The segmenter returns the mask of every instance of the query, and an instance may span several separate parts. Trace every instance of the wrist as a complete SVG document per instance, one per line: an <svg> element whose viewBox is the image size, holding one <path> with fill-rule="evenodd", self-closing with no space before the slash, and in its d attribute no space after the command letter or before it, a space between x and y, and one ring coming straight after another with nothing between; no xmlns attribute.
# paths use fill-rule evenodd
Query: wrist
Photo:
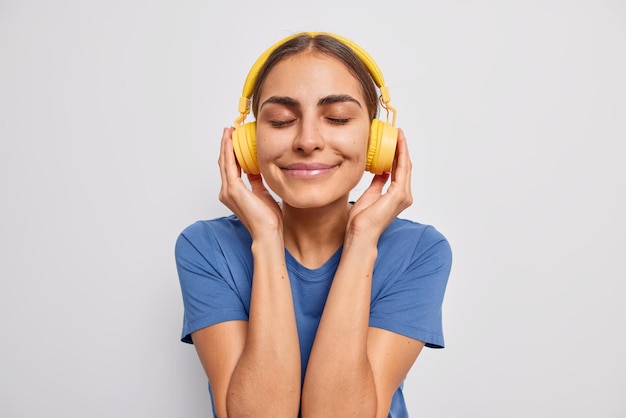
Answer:
<svg viewBox="0 0 626 418"><path fill-rule="evenodd" d="M284 240L283 236L282 229L278 228L279 229L267 230L262 233L257 233L252 236L252 240L251 249L254 256L260 253L266 253L269 251L277 251L284 252Z"/></svg>
<svg viewBox="0 0 626 418"><path fill-rule="evenodd" d="M378 236L373 236L370 234L359 234L350 231L346 231L346 235L344 240L343 253L353 253L357 254L365 260L371 257L375 260L378 253L377 243L378 245Z"/></svg>
<svg viewBox="0 0 626 418"><path fill-rule="evenodd" d="M344 247L349 246L357 246L363 249L370 247L376 249L380 236L381 235L369 228L357 228L351 225L346 229L344 241Z"/></svg>

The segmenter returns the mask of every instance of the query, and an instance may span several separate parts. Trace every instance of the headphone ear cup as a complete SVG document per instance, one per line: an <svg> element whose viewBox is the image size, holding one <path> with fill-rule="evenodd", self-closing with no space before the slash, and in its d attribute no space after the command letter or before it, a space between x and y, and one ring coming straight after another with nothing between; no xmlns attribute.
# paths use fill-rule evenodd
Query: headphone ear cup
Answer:
<svg viewBox="0 0 626 418"><path fill-rule="evenodd" d="M395 126L377 119L373 119L371 125L366 164L366 170L375 174L380 174L391 171L395 155L397 140L398 130Z"/></svg>
<svg viewBox="0 0 626 418"><path fill-rule="evenodd" d="M233 146L237 160L243 171L248 174L261 174L258 166L256 144L256 122L250 122L235 128L232 134Z"/></svg>

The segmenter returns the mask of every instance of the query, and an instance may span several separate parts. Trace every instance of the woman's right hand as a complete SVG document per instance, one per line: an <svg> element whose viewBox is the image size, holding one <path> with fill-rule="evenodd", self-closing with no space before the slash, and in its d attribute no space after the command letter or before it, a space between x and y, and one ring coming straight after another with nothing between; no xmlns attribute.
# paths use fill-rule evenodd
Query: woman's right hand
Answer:
<svg viewBox="0 0 626 418"><path fill-rule="evenodd" d="M279 206L265 186L261 175L247 174L251 189L247 187L242 178L242 170L236 159L233 146L232 135L234 128L224 128L221 144L220 156L218 161L222 183L218 199L231 210L242 222L251 234L253 239L266 232L279 232L282 237L282 213Z"/></svg>

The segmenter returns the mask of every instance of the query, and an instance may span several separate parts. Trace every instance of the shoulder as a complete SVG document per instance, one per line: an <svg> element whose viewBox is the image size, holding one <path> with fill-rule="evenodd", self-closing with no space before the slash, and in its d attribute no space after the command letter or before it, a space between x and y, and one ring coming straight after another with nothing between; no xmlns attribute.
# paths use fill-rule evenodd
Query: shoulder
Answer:
<svg viewBox="0 0 626 418"><path fill-rule="evenodd" d="M243 234L247 231L239 219L233 215L222 217L207 220L199 220L184 228L180 235L191 239L196 238L205 238L208 236L212 236L224 234L232 234L239 235Z"/></svg>
<svg viewBox="0 0 626 418"><path fill-rule="evenodd" d="M410 251L417 253L427 252L435 248L440 252L451 253L451 249L447 238L437 229L432 225L424 224L407 219L397 218L390 224L381 237L379 244L379 250L388 251L398 251L404 254Z"/></svg>
<svg viewBox="0 0 626 418"><path fill-rule="evenodd" d="M227 248L248 248L251 244L251 238L246 228L236 216L232 215L208 220L200 220L195 222L183 229L176 241L176 255L192 250L196 252L205 254L209 252L222 251Z"/></svg>
<svg viewBox="0 0 626 418"><path fill-rule="evenodd" d="M372 287L372 304L369 324L425 342L428 347L444 347L441 314L441 307L451 269L452 259L451 248L445 236L433 226L404 219L395 219L381 236L378 248L378 256L375 266Z"/></svg>
<svg viewBox="0 0 626 418"><path fill-rule="evenodd" d="M183 229L178 238L179 240L183 238L189 241L194 242L212 241L214 240L221 241L243 240L250 239L249 233L239 219L233 215L207 220L200 220L195 222Z"/></svg>
<svg viewBox="0 0 626 418"><path fill-rule="evenodd" d="M437 229L433 226L410 220L398 218L392 222L380 238L378 246L378 266L382 268L400 272L412 271L417 269L422 273L441 270L450 271L452 262L452 249L446 237Z"/></svg>

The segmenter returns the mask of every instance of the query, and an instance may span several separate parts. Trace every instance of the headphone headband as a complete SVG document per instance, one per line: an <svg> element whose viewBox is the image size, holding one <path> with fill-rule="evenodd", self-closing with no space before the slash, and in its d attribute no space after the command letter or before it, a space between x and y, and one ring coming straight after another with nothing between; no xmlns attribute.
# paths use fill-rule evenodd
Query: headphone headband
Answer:
<svg viewBox="0 0 626 418"><path fill-rule="evenodd" d="M243 123L250 110L250 104L254 88L261 70L267 62L269 56L285 43L300 36L306 36L313 38L322 35L335 39L355 54L366 68L381 94L379 98L382 106L387 111L387 123L375 118L371 121L365 165L365 170L378 174L392 171L395 154L398 130L395 126L396 118L396 110L389 104L390 98L388 89L384 82L382 73L371 56L360 47L351 41L340 36L325 32L302 32L285 38L271 46L257 59L247 75L239 102L239 117L234 121L235 128L233 132L233 146L237 161L243 171L248 174L261 174L257 154L256 129L256 122ZM389 111L393 111L393 122L389 124ZM367 89L374 87L367 85Z"/></svg>
<svg viewBox="0 0 626 418"><path fill-rule="evenodd" d="M385 84L382 73L373 58L362 48L348 39L338 35L326 32L302 32L287 37L277 42L268 48L255 62L251 68L246 78L243 89L238 108L240 115L234 123L241 124L250 110L250 100L258 74L272 52L286 42L299 36L306 35L313 37L320 35L325 35L333 38L341 42L351 50L363 63L370 73L374 81L380 90L382 103L385 108L393 110L394 122L395 126L395 109L389 106L390 97L388 88Z"/></svg>

